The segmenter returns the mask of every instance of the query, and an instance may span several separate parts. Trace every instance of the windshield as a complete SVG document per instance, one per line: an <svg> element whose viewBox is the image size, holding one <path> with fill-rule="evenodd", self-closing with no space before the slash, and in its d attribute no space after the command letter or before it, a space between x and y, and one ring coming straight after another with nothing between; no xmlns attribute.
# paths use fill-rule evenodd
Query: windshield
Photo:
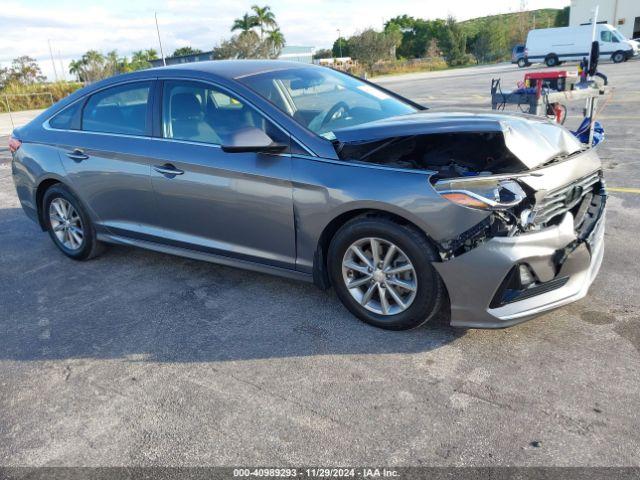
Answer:
<svg viewBox="0 0 640 480"><path fill-rule="evenodd" d="M626 38L617 30L615 29L611 32L613 32L613 36L620 42L626 41Z"/></svg>
<svg viewBox="0 0 640 480"><path fill-rule="evenodd" d="M293 117L296 121L315 133L331 140L335 138L333 131L343 128L372 121L417 112L417 108L371 85L349 76L327 68L296 68L267 72L237 79L268 100L281 110Z"/></svg>

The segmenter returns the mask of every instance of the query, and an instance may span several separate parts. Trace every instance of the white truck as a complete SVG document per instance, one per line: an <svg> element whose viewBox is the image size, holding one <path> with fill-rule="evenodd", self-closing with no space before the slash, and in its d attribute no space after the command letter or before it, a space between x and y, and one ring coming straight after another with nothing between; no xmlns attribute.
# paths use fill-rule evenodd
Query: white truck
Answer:
<svg viewBox="0 0 640 480"><path fill-rule="evenodd" d="M533 63L543 62L549 67L554 67L565 61L579 61L585 57L589 57L592 41L593 25L586 24L580 26L538 29L532 30L528 33L524 57L525 61L521 67ZM599 42L600 60L611 59L616 64L627 60L638 53L638 46L627 39L610 24L597 24L595 39Z"/></svg>

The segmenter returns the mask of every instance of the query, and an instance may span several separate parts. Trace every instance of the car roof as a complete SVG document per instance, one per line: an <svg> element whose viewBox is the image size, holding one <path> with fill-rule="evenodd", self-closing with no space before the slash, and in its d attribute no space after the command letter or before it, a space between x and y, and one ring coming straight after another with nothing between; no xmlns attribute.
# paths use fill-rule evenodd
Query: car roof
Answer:
<svg viewBox="0 0 640 480"><path fill-rule="evenodd" d="M153 68L145 71L158 74L169 74L174 70L213 74L228 79L233 79L273 71L306 68L323 68L310 64L296 62L277 60L210 60L212 61L194 62Z"/></svg>

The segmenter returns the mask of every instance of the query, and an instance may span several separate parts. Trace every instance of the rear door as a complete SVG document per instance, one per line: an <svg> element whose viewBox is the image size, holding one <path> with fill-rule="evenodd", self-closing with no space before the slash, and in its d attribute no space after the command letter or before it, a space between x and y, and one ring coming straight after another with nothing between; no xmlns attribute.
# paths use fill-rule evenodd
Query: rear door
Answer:
<svg viewBox="0 0 640 480"><path fill-rule="evenodd" d="M94 214L98 229L108 228L114 233L128 234L145 230L155 223L155 199L151 183L149 150L151 141L151 103L154 81L136 81L108 87L93 94L87 99L71 106L49 121L49 128L59 129L59 154L71 185Z"/></svg>
<svg viewBox="0 0 640 480"><path fill-rule="evenodd" d="M156 235L177 246L287 268L295 268L295 237L291 177L291 154L227 153L220 148L235 132L250 128L262 128L274 141L290 144L290 138L255 109L229 91L208 83L180 80L162 81L161 98L162 138L156 141L163 147L154 149L155 157L151 172L153 186L156 193L160 227Z"/></svg>

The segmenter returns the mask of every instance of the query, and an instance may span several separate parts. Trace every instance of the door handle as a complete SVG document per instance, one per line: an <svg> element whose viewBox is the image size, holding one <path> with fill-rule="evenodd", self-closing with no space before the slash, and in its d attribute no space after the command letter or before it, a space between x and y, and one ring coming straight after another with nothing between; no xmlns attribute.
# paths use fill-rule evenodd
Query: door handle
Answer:
<svg viewBox="0 0 640 480"><path fill-rule="evenodd" d="M85 160L89 158L89 156L84 153L83 150L79 149L74 149L74 150L70 152L66 152L66 155L71 159L78 162Z"/></svg>
<svg viewBox="0 0 640 480"><path fill-rule="evenodd" d="M165 164L161 166L153 166L154 170L164 175L173 176L180 175L184 174L184 171L176 168L176 167L170 164Z"/></svg>

